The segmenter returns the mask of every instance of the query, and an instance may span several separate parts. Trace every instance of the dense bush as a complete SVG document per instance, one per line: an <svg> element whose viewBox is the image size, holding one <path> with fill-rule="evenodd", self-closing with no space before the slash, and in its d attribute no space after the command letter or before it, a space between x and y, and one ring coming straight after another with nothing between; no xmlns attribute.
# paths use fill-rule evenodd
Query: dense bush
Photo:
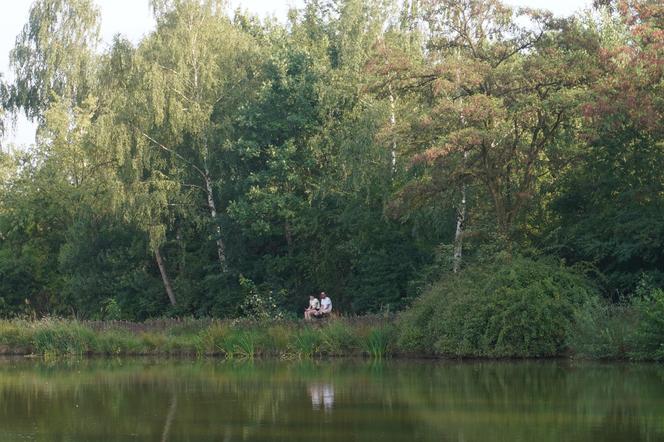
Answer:
<svg viewBox="0 0 664 442"><path fill-rule="evenodd" d="M402 350L440 355L482 357L549 357L563 354L567 349L569 335L578 312L597 299L596 289L581 275L569 268L546 261L518 257L500 260L477 267L470 267L457 275L450 275L431 287L400 320L399 346Z"/></svg>
<svg viewBox="0 0 664 442"><path fill-rule="evenodd" d="M643 280L639 283L634 297L630 300L616 304L605 302L591 303L577 313L575 329L570 342L573 351L576 356L598 359L625 359L659 361L664 361L664 290L651 287L649 280Z"/></svg>
<svg viewBox="0 0 664 442"><path fill-rule="evenodd" d="M653 289L634 300L633 305L638 321L634 330L633 347L631 354L632 358L642 360L649 360L664 361L664 290L660 289Z"/></svg>
<svg viewBox="0 0 664 442"><path fill-rule="evenodd" d="M575 356L583 358L602 359L625 359L629 357L631 347L633 343L633 335L636 322L636 315L631 305L627 303L619 304L614 304L603 301L590 303L584 308L577 311L574 329L570 335L569 344Z"/></svg>

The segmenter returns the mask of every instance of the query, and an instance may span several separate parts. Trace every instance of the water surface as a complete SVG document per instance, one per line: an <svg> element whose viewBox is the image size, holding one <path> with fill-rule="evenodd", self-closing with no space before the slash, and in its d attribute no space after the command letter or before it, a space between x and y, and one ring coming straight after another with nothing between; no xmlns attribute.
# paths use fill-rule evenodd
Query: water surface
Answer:
<svg viewBox="0 0 664 442"><path fill-rule="evenodd" d="M361 361L283 362L181 361L136 359L128 360L94 360L50 363L12 359L0 361L0 441L290 441L380 441L538 441L664 441L664 368L658 365L596 364L561 362L494 362L452 363L417 361L389 361L380 363Z"/></svg>

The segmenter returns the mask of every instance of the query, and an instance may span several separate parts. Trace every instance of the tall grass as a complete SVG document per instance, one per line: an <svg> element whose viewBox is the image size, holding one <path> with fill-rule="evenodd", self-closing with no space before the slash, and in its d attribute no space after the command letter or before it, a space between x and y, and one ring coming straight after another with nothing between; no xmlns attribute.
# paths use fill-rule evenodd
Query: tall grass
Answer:
<svg viewBox="0 0 664 442"><path fill-rule="evenodd" d="M90 323L50 318L37 321L15 320L0 320L0 354L37 355L47 357L79 357L87 355L148 355L202 357L223 357L227 359L253 359L257 357L273 357L285 359L308 359L330 356L364 356L378 361L394 355L434 355L411 345L405 346L402 341L405 329L396 327L404 322L378 316L333 319L323 322L306 323L299 321L258 322L254 321L187 320L181 321L163 320L137 324L124 322ZM635 304L609 308L601 303L579 316L570 349L572 355L596 359L664 360L662 316L664 296L659 292Z"/></svg>
<svg viewBox="0 0 664 442"><path fill-rule="evenodd" d="M394 352L394 329L383 320L372 317L362 318L338 319L324 322L306 323L299 321L282 321L272 322L201 320L157 320L144 323L133 323L121 321L97 322L81 322L50 318L37 321L11 320L0 320L0 354L32 354L52 357L94 355L160 355L221 356L230 359L252 359L258 356L303 359L324 356L354 356L365 355L377 358L382 358Z"/></svg>
<svg viewBox="0 0 664 442"><path fill-rule="evenodd" d="M366 333L365 338L361 340L363 351L371 357L375 359L381 359L389 354L396 335L394 327L390 325L383 325L381 326L369 328Z"/></svg>
<svg viewBox="0 0 664 442"><path fill-rule="evenodd" d="M320 353L322 340L321 331L310 327L303 327L294 334L290 348L294 355L300 358L310 358Z"/></svg>

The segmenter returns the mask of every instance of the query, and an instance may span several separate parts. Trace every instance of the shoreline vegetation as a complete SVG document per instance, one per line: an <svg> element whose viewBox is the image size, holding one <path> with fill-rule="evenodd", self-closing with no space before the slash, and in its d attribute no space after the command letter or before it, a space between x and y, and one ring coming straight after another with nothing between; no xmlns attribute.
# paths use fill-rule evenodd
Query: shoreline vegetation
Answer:
<svg viewBox="0 0 664 442"><path fill-rule="evenodd" d="M301 359L322 356L365 356L380 358L394 354L396 333L396 328L390 316L366 316L349 318L338 318L316 321L310 323L298 320L283 320L263 322L244 319L228 320L187 318L183 319L166 318L149 320L144 322L116 321L79 321L59 318L0 320L0 356L42 356L46 358L77 356L151 356L222 357L228 359L252 359L256 357L269 357L283 359Z"/></svg>
<svg viewBox="0 0 664 442"><path fill-rule="evenodd" d="M163 318L137 322L118 320L82 320L48 317L39 320L17 319L0 320L0 354L34 355L49 358L65 356L101 355L215 356L230 359L252 359L256 357L271 357L283 359L365 356L376 358L393 357L471 358L504 359L571 357L586 359L664 361L664 290L642 283L631 300L620 303L610 303L603 299L598 288L581 269L567 266L546 258L537 259L512 255L468 267L455 275L433 283L405 309L399 312L357 316L341 315L319 320L304 321L270 303L261 302L258 295L251 304L251 312L235 319L193 318Z"/></svg>
<svg viewBox="0 0 664 442"><path fill-rule="evenodd" d="M511 342L494 343L491 348L477 349L462 338L456 349L440 345L441 340L450 344L450 334L426 337L418 336L426 328L413 319L421 315L422 305L417 306L402 314L338 317L310 322L299 320L285 320L166 318L137 322L113 320L85 321L57 318L0 320L0 356L42 357L48 359L76 357L117 356L210 357L244 360L258 358L271 358L287 360L327 357L365 357L373 359L394 358L421 359L476 359L499 360L561 358L591 360L630 361L662 361L662 345L656 335L646 335L652 328L651 318L642 314L652 309L639 306L616 308L609 306L595 306L595 312L585 311L578 315L569 335L557 348L547 347L548 341L559 339L558 333L528 342L532 337L523 335L513 336ZM651 301L662 303L662 292L658 301L652 296ZM654 346L649 344L648 338L656 340Z"/></svg>

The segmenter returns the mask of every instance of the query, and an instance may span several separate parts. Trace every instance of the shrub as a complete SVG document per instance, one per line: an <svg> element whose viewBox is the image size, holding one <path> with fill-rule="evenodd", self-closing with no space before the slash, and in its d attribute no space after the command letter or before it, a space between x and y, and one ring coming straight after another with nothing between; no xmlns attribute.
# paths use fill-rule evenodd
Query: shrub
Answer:
<svg viewBox="0 0 664 442"><path fill-rule="evenodd" d="M642 293L634 300L633 305L638 322L634 332L633 345L633 349L630 354L634 359L647 360L664 361L664 290L660 289L651 289L645 293Z"/></svg>
<svg viewBox="0 0 664 442"><path fill-rule="evenodd" d="M240 275L239 283L244 293L244 300L240 308L242 315L246 318L252 318L259 321L274 320L280 320L285 318L285 313L280 307L275 295L269 290L262 292L251 280ZM287 297L284 291L279 292L280 298Z"/></svg>
<svg viewBox="0 0 664 442"><path fill-rule="evenodd" d="M600 302L590 303L584 308L577 311L574 329L569 338L569 344L575 355L586 358L601 359L626 359L629 353L636 319L632 306L628 304L622 304L614 305L600 300Z"/></svg>
<svg viewBox="0 0 664 442"><path fill-rule="evenodd" d="M559 355L566 351L568 339L578 311L597 299L596 289L581 275L569 268L543 260L515 257L468 268L457 275L451 275L431 287L400 319L399 347L402 351L455 356L516 357L545 357Z"/></svg>

